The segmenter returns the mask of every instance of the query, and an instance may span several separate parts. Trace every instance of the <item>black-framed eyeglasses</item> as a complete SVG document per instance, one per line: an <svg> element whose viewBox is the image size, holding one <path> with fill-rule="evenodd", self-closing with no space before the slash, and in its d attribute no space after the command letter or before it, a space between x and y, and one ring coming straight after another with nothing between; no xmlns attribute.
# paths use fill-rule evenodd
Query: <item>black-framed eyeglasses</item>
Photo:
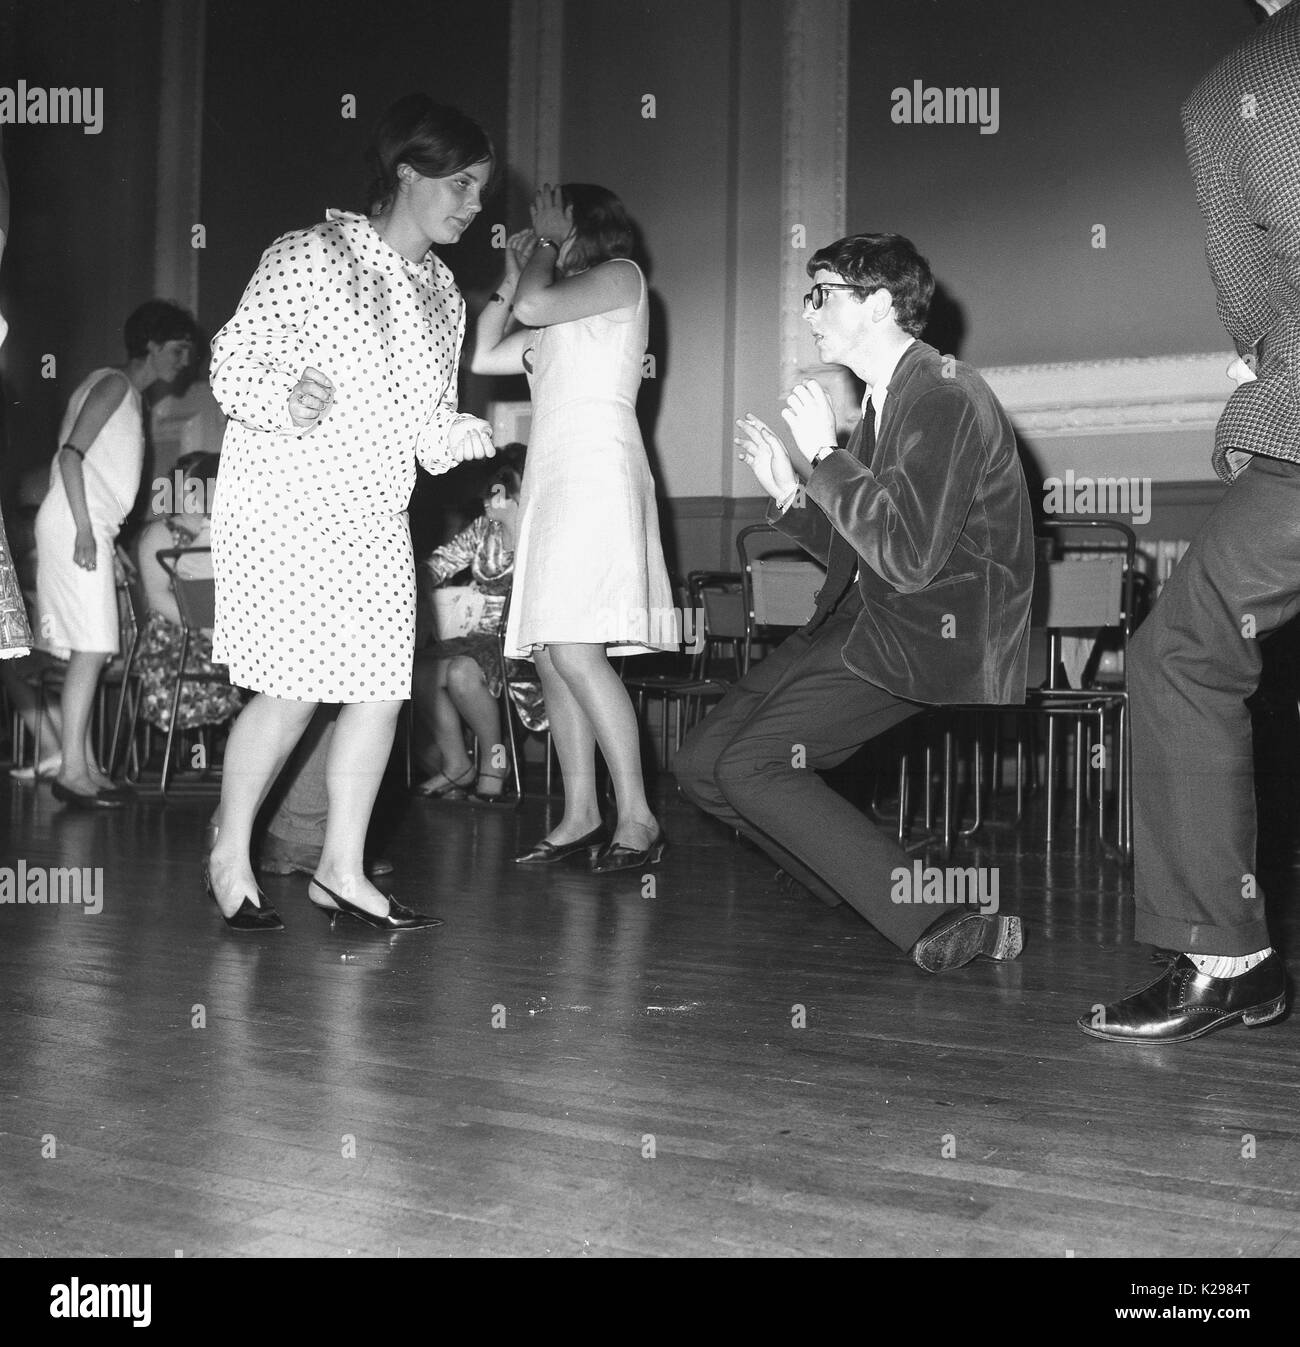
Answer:
<svg viewBox="0 0 1300 1347"><path fill-rule="evenodd" d="M814 284L811 290L803 296L803 304L805 308L810 307L815 311L820 310L825 302L828 291L837 290L855 291L863 295L870 293L868 286L859 284L818 282Z"/></svg>

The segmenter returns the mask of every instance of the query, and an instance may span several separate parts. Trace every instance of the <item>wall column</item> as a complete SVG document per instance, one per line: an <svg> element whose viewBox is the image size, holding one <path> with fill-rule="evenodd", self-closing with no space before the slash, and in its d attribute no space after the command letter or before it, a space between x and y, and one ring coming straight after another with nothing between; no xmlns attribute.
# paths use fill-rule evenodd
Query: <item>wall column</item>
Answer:
<svg viewBox="0 0 1300 1347"><path fill-rule="evenodd" d="M197 315L199 304L199 251L192 246L192 227L200 222L201 160L206 0L164 0L161 37L161 72L156 179L154 295L180 303Z"/></svg>

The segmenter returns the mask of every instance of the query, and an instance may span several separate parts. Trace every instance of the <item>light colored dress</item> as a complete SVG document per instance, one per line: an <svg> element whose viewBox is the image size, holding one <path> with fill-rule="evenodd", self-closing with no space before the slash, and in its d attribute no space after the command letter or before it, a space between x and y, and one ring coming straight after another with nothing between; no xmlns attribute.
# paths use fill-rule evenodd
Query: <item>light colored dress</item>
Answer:
<svg viewBox="0 0 1300 1347"><path fill-rule="evenodd" d="M357 703L406 700L410 695L415 613L415 578L407 511L419 463L435 474L454 466L447 450L448 432L456 418L457 369L464 328L464 305L449 268L430 251L422 262L411 262L386 244L364 216L331 211L325 223L281 237L264 255L234 315L213 342L212 390L227 418L211 528L217 601L213 653L237 685L289 700ZM324 373L335 389L333 403L313 427L300 430L288 416L288 396L307 366Z"/></svg>
<svg viewBox="0 0 1300 1347"><path fill-rule="evenodd" d="M531 350L532 423L521 495L513 596L506 637L506 655L525 656L536 646L554 643L603 643L618 655L680 648L674 601L661 546L654 487L635 413L649 326L646 282L638 269L640 292L637 305L540 329ZM636 265L619 258L616 265Z"/></svg>
<svg viewBox="0 0 1300 1347"><path fill-rule="evenodd" d="M35 530L37 550L37 645L64 659L72 651L118 653L120 628L116 592L114 542L125 518L134 504L143 464L144 432L141 396L120 370L98 369L73 392L60 428L60 445L67 441L90 391L106 376L122 383L123 398L82 458L86 502L96 546L96 569L88 572L73 562L77 530L57 454L52 467L49 490L37 514Z"/></svg>

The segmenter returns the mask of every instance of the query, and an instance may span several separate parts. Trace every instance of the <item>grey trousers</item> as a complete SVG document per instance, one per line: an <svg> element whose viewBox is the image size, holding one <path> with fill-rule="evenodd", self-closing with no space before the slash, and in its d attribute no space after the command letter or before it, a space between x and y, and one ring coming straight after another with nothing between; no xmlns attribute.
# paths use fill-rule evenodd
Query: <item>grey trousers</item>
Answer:
<svg viewBox="0 0 1300 1347"><path fill-rule="evenodd" d="M1255 875L1257 823L1251 717L1245 703L1259 685L1262 664L1258 638L1276 630L1300 612L1300 464L1257 456L1228 490L1169 579L1130 649L1136 912L1136 936L1142 941L1187 952L1243 956L1270 944L1264 913L1264 897Z"/></svg>
<svg viewBox="0 0 1300 1347"><path fill-rule="evenodd" d="M688 736L674 763L678 786L686 798L754 841L794 878L828 902L845 901L900 949L908 950L940 913L934 906L895 904L891 898L893 872L913 864L892 833L884 831L824 782L817 770L837 766L863 745L923 709L861 679L844 665L841 653L861 604L853 590L813 633L802 629L753 667Z"/></svg>

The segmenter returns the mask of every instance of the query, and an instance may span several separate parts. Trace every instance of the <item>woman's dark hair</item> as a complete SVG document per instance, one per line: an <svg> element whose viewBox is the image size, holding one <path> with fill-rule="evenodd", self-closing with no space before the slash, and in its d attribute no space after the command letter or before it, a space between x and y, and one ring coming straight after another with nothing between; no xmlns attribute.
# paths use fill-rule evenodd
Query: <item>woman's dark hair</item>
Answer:
<svg viewBox="0 0 1300 1347"><path fill-rule="evenodd" d="M502 446L497 455L498 467L485 484L482 494L483 499L487 499L498 484L503 485L510 499L517 499L520 494L525 464L526 446L521 443L515 442Z"/></svg>
<svg viewBox="0 0 1300 1347"><path fill-rule="evenodd" d="M490 190L496 178L496 154L490 137L476 121L453 107L437 104L426 94L412 93L397 100L385 111L375 128L366 157L370 175L366 207L373 212L386 208L397 191L399 165L408 164L424 177L443 178L476 164L489 162L492 170L484 192Z"/></svg>
<svg viewBox="0 0 1300 1347"><path fill-rule="evenodd" d="M632 256L635 244L635 229L620 199L604 187L583 183L566 183L560 188L563 205L571 207L574 236L564 269L570 273L586 270L611 258L627 258Z"/></svg>
<svg viewBox="0 0 1300 1347"><path fill-rule="evenodd" d="M186 340L198 346L199 329L196 321L186 310L170 302L154 299L139 306L128 318L124 326L124 339L128 358L140 358L148 355L150 341L160 345L172 340Z"/></svg>
<svg viewBox="0 0 1300 1347"><path fill-rule="evenodd" d="M820 269L830 270L848 282L862 286L867 290L887 289L892 297L899 327L913 337L919 337L924 329L936 283L927 261L908 238L895 234L861 234L844 238L817 251L805 266L810 278Z"/></svg>
<svg viewBox="0 0 1300 1347"><path fill-rule="evenodd" d="M184 478L211 483L216 481L218 473L220 457L218 453L205 451L197 451L182 456L176 460L176 468L182 472Z"/></svg>

